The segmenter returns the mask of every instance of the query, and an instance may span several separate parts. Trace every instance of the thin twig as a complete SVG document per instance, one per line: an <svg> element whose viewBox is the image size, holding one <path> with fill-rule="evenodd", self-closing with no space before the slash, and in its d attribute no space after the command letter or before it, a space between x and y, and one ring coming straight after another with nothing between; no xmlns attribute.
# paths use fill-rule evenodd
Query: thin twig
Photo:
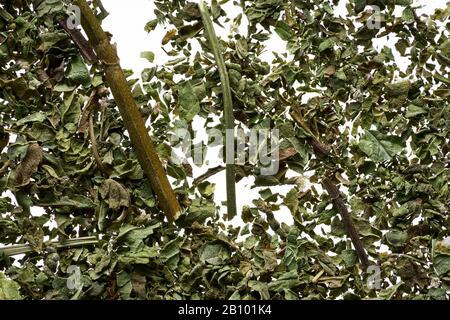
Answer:
<svg viewBox="0 0 450 320"><path fill-rule="evenodd" d="M89 98L83 110L79 121L77 133L84 133L88 128L89 124L89 120L94 108L98 103L98 98L97 91L95 88L91 93Z"/></svg>
<svg viewBox="0 0 450 320"><path fill-rule="evenodd" d="M320 142L318 138L314 135L309 127L298 110L295 110L291 112L292 119L293 118L294 119L296 123L300 125L301 128L305 130L308 135L310 136L307 140L309 144L313 147L314 151L319 158L323 158L329 156L330 156L330 148L329 148Z"/></svg>
<svg viewBox="0 0 450 320"><path fill-rule="evenodd" d="M62 248L75 247L86 245L97 244L99 240L94 236L90 236L86 237L83 237L71 239L67 239L58 241L51 241L49 245L56 245L57 248L62 249ZM21 244L17 245L14 245L2 247L0 249L0 256L4 255L10 257L8 256L13 256L21 254L25 254L34 251L30 245L26 244Z"/></svg>
<svg viewBox="0 0 450 320"><path fill-rule="evenodd" d="M337 186L332 180L325 178L321 183L332 199L333 204L341 216L343 221L346 232L350 238L361 262L363 270L366 271L369 264L369 262L367 254L358 232L344 202ZM293 110L291 113L292 118L304 129L309 136L306 140L312 147L315 154L320 160L331 156L330 152L331 148L320 142L317 136L314 135L304 120L301 114L298 110Z"/></svg>
<svg viewBox="0 0 450 320"><path fill-rule="evenodd" d="M199 184L207 179L212 176L224 170L226 168L222 166L216 166L218 167L214 167L207 170L207 172L194 179L192 186L195 187Z"/></svg>
<svg viewBox="0 0 450 320"><path fill-rule="evenodd" d="M59 19L58 23L70 37L73 42L78 49L81 54L90 64L94 64L98 63L98 59L94 51L79 29L73 29L68 27L65 19Z"/></svg>
<svg viewBox="0 0 450 320"><path fill-rule="evenodd" d="M108 171L104 165L100 156L99 155L97 147L96 139L94 130L93 121L93 115L91 112L89 120L89 134L91 145L91 150L96 162L99 169L104 176L107 177L109 176Z"/></svg>
<svg viewBox="0 0 450 320"><path fill-rule="evenodd" d="M369 264L368 257L363 244L361 240L358 232L355 226L339 191L336 185L330 179L326 178L322 182L323 187L324 187L332 199L333 204L340 214L342 218L344 225L345 229L351 240L354 246L362 265L364 271L366 271Z"/></svg>

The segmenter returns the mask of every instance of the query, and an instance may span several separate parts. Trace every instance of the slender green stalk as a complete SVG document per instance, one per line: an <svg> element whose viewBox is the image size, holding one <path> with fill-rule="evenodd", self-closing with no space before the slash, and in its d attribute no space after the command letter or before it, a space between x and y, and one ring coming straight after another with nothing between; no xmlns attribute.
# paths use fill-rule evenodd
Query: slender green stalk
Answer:
<svg viewBox="0 0 450 320"><path fill-rule="evenodd" d="M217 37L211 20L209 12L203 0L201 0L199 4L199 8L204 26L205 32L213 52L219 72L222 86L224 111L224 118L226 130L225 148L226 158L226 175L227 197L227 203L228 219L230 220L237 215L236 202L235 179L234 146L234 119L232 98L229 79L227 70Z"/></svg>
<svg viewBox="0 0 450 320"><path fill-rule="evenodd" d="M94 236L87 237L83 237L77 238L58 241L52 241L51 244L55 245L59 249L65 248L82 246L86 245L97 244L99 240ZM4 255L7 256L13 256L21 254L25 254L33 251L32 246L25 244L21 244L17 245L13 245L0 248L0 256Z"/></svg>

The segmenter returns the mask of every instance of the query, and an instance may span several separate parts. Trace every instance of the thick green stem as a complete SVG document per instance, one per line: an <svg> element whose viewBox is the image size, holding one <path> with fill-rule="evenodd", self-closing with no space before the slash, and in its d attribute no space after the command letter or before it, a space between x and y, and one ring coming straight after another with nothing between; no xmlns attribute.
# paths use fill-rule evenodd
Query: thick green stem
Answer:
<svg viewBox="0 0 450 320"><path fill-rule="evenodd" d="M199 4L199 8L204 26L205 32L208 39L216 61L220 76L222 87L223 97L225 128L227 132L225 142L226 164L227 203L228 219L230 220L237 215L236 201L235 180L234 145L234 122L233 105L229 79L227 70L217 37L211 20L209 12L203 0L201 0Z"/></svg>
<svg viewBox="0 0 450 320"><path fill-rule="evenodd" d="M106 81L118 106L123 119L124 125L128 132L141 166L151 185L158 199L159 204L161 208L165 213L169 221L174 221L180 216L181 210L175 194L169 182L159 157L153 144L149 136L143 120L119 62L115 46L111 45L108 37L85 0L74 0L74 4L80 8L82 26L88 37L91 45L96 53L104 68L105 76Z"/></svg>

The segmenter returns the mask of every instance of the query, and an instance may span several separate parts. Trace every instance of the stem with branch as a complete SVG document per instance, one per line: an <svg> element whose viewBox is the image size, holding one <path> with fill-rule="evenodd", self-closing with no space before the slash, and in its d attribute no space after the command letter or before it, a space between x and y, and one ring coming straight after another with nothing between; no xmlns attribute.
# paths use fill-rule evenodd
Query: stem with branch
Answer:
<svg viewBox="0 0 450 320"><path fill-rule="evenodd" d="M88 37L90 43L96 53L99 60L103 65L106 81L119 108L125 127L129 134L140 164L152 187L157 197L159 205L164 212L170 222L174 221L181 215L181 209L176 196L169 182L160 159L150 138L144 122L138 108L119 62L115 46L111 44L107 35L103 29L89 6L85 0L74 0L74 4L80 8L81 16L81 24Z"/></svg>
<svg viewBox="0 0 450 320"><path fill-rule="evenodd" d="M208 9L203 0L199 1L199 8L203 23L206 36L209 41L219 71L222 88L224 111L224 115L225 127L227 132L225 142L226 164L226 175L227 197L227 215L229 221L237 215L235 183L236 172L234 161L234 120L232 97L228 73L220 47L220 45L214 29ZM228 163L229 158L232 158L232 163Z"/></svg>

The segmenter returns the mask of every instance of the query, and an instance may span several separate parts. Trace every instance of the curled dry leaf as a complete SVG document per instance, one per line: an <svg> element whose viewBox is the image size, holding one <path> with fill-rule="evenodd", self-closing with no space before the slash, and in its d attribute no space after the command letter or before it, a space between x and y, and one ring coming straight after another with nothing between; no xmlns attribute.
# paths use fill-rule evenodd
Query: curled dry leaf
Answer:
<svg viewBox="0 0 450 320"><path fill-rule="evenodd" d="M279 161L282 161L287 159L297 154L298 152L294 149L296 148L291 147L290 148L280 149L279 152Z"/></svg>
<svg viewBox="0 0 450 320"><path fill-rule="evenodd" d="M170 29L165 35L162 40L162 44L164 45L168 43L173 39L174 39L177 33L177 30L175 29Z"/></svg>
<svg viewBox="0 0 450 320"><path fill-rule="evenodd" d="M31 176L35 173L37 169L43 158L43 152L41 146L37 143L31 143L28 147L26 154L22 161L17 168L16 173L16 187L23 187L29 184Z"/></svg>
<svg viewBox="0 0 450 320"><path fill-rule="evenodd" d="M100 187L99 190L101 196L108 204L111 209L116 210L122 207L129 207L130 203L130 196L128 190L123 186L119 183L112 179L106 179Z"/></svg>

